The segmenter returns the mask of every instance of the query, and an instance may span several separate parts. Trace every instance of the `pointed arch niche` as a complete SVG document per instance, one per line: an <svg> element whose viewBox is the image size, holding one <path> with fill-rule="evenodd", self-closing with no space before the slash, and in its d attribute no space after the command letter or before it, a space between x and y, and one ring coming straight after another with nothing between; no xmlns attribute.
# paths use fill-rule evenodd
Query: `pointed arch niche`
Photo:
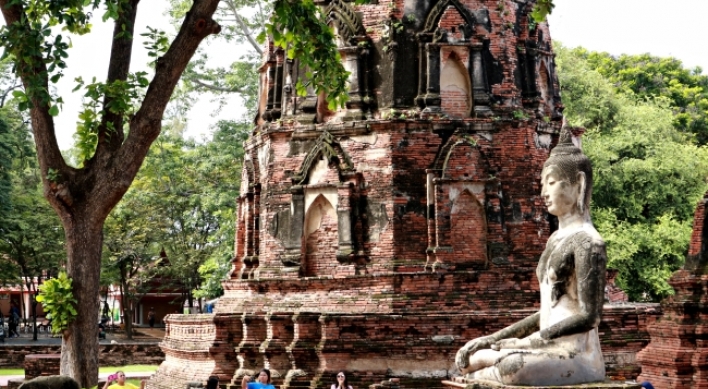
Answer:
<svg viewBox="0 0 708 389"><path fill-rule="evenodd" d="M541 100L539 109L545 116L550 117L552 116L552 110L553 104L552 93L551 88L552 84L550 80L549 71L546 65L545 61L540 61L538 68L538 89Z"/></svg>
<svg viewBox="0 0 708 389"><path fill-rule="evenodd" d="M308 200L312 202L306 208L304 231L304 259L301 271L304 276L308 277L332 274L338 263L335 259L338 246L338 219L336 209L336 203L337 195L335 187L330 191L323 190L324 193L317 193L315 199L308 199L308 195L306 193L306 204ZM330 199L336 201L333 205Z"/></svg>
<svg viewBox="0 0 708 389"><path fill-rule="evenodd" d="M418 35L420 65L419 76L419 91L416 102L423 111L429 113L443 112L451 117L462 118L477 114L489 112L489 91L482 53L488 49L488 38L476 33L476 17L458 0L443 0L436 3L429 12L422 31Z"/></svg>
<svg viewBox="0 0 708 389"><path fill-rule="evenodd" d="M324 123L334 119L347 121L363 119L371 114L369 102L370 87L367 75L369 70L369 55L370 39L367 35L359 13L355 11L351 3L343 0L331 0L322 11L327 17L327 23L333 30L343 66L349 73L347 81L349 99L345 102L347 110L331 111L328 106L327 95L323 93L317 94L313 88L308 89L307 95L300 105L302 113L314 112L314 120L319 123ZM301 68L293 77L304 77L307 69ZM297 108L292 111L297 113Z"/></svg>
<svg viewBox="0 0 708 389"><path fill-rule="evenodd" d="M293 175L290 227L289 233L283 242L285 249L280 258L284 266L298 271L301 276L338 276L353 275L355 271L354 263L364 256L363 252L356 249L362 247L361 242L356 241L354 232L359 216L358 207L361 175L354 171L350 158L335 139L328 132L324 131L304 160L298 172Z"/></svg>
<svg viewBox="0 0 708 389"><path fill-rule="evenodd" d="M432 169L427 170L428 210L428 265L433 269L445 268L454 269L485 268L487 264L487 226L485 209L487 176L485 162L474 141L467 138L453 135L449 141L441 147Z"/></svg>
<svg viewBox="0 0 708 389"><path fill-rule="evenodd" d="M254 270L258 267L259 263L260 223L260 200L261 186L258 181L256 172L257 166L254 162L253 156L247 155L244 162L244 169L242 175L242 179L241 194L237 200L238 208L238 216L236 230L236 245L235 255L232 262L231 278L243 279L252 278Z"/></svg>
<svg viewBox="0 0 708 389"><path fill-rule="evenodd" d="M468 71L460 56L469 54L455 47L443 47L442 52L443 58L440 79L440 88L441 110L451 118L466 118L470 116L472 105L472 100L471 85ZM457 51L462 51L459 55Z"/></svg>

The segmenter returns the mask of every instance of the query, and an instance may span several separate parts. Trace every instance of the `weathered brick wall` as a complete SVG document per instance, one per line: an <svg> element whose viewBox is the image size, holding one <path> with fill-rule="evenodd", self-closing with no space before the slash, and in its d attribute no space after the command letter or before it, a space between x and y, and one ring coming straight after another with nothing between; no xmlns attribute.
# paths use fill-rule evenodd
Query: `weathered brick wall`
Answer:
<svg viewBox="0 0 708 389"><path fill-rule="evenodd" d="M99 344L99 366L122 366L130 364L137 364L156 365L161 363L164 359L164 353L160 348L157 342L122 342L118 344ZM17 344L6 343L0 347L0 367L15 368L23 368L25 361L25 356L35 354L41 355L52 354L59 354L61 351L61 345L39 345Z"/></svg>
<svg viewBox="0 0 708 389"><path fill-rule="evenodd" d="M708 246L708 242L706 242L706 238L708 231L705 231L706 227L706 202L708 202L708 194L707 192L698 204L694 214L693 229L689 246L687 264L690 267L695 268L699 262L706 262L703 257Z"/></svg>
<svg viewBox="0 0 708 389"><path fill-rule="evenodd" d="M198 315L197 319L183 320L184 315L171 315L168 319L168 326L173 329L177 326L216 326L222 333L218 338L231 340L219 347L198 347L191 351L185 347L175 347L177 339L164 343L172 345L166 351L167 357L150 385L154 388L174 387L179 382L203 380L211 374L219 374L222 380L238 383L241 376L252 372L267 364L273 373L274 384L279 387L292 387L307 386L315 388L329 387L331 378L340 370L347 371L354 387L364 387L393 377L399 378L404 387L440 387L440 381L455 374L454 355L467 340L494 332L519 320L535 311L526 309L500 310L476 310L468 307L455 314L370 314L362 315L322 313L261 313ZM657 304L606 305L600 329L601 343L609 377L619 380L636 378L639 371L635 356L648 342L647 325L654 322L660 311Z"/></svg>
<svg viewBox="0 0 708 389"><path fill-rule="evenodd" d="M60 371L61 354L31 354L25 356L24 362L25 378L27 380L42 376L59 375Z"/></svg>
<svg viewBox="0 0 708 389"><path fill-rule="evenodd" d="M685 270L679 270L670 278L669 283L675 290L675 294L662 302L663 316L655 323L647 327L652 342L637 355L642 368L639 380L650 381L658 389L708 389L708 275L695 273Z"/></svg>

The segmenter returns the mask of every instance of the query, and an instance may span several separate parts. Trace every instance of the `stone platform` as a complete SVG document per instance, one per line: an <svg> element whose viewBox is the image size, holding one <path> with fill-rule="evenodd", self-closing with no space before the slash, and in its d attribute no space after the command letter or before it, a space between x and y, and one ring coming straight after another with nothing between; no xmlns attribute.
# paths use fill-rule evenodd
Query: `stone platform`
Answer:
<svg viewBox="0 0 708 389"><path fill-rule="evenodd" d="M523 386L507 385L486 381L465 379L461 377L456 377L452 380L445 380L441 382L446 389L558 389L562 388L567 389L641 389L640 383L626 383L608 380L603 382L590 383L586 384L561 386Z"/></svg>

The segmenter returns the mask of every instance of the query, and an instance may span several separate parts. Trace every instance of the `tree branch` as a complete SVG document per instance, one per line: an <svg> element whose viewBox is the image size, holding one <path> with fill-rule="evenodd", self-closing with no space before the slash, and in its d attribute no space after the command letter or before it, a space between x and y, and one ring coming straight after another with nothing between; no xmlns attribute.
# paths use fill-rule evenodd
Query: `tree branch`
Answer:
<svg viewBox="0 0 708 389"><path fill-rule="evenodd" d="M59 171L62 180L70 180L76 171L66 164L58 146L53 118L49 113L49 106L47 101L42 102L35 95L31 97L32 106L30 110L30 115L40 168L46 194L54 191L46 178L49 168ZM17 56L17 72L21 79L26 91L39 87L48 92L48 72L40 50L35 50L33 56L29 58L31 65L27 62L28 58L21 56ZM10 0L0 0L0 7L6 26L24 30L27 37L31 35L31 28L27 21L27 17L21 5ZM64 209L66 205L55 196L47 196L53 206L58 209ZM39 80L40 85L31 85L31 79ZM27 44L24 42L16 42L17 45Z"/></svg>
<svg viewBox="0 0 708 389"><path fill-rule="evenodd" d="M262 49L252 36L252 34L247 26L239 14L237 10L233 1L226 1L227 4L233 13L238 24L241 29L249 42L252 46L258 53L260 55L264 54Z"/></svg>
<svg viewBox="0 0 708 389"><path fill-rule="evenodd" d="M4 91L0 97L0 108L4 107L6 99L11 92L16 89L20 88L22 85L17 83L15 78L14 80L13 78L13 84Z"/></svg>
<svg viewBox="0 0 708 389"><path fill-rule="evenodd" d="M188 78L188 80L202 87L212 90L222 92L236 93L240 93L241 91L240 89L236 88L231 88L221 87L203 82L198 77L194 76Z"/></svg>
<svg viewBox="0 0 708 389"><path fill-rule="evenodd" d="M141 165L152 143L160 133L163 114L178 81L201 41L209 35L218 33L221 28L212 18L220 0L195 0L183 23L177 36L164 56L158 59L154 78L148 88L141 107L130 122L130 131L126 140L119 150L112 168L113 178L110 184L119 190L112 191L106 201L113 205L118 202L130 185Z"/></svg>
<svg viewBox="0 0 708 389"><path fill-rule="evenodd" d="M108 85L114 82L127 80L131 61L134 29L137 12L138 0L130 0L119 17L115 20L107 80ZM123 113L110 113L108 107L114 99L108 95L104 96L103 109L105 113L99 128L97 148L93 159L101 158L106 150L117 150L123 142L124 138L123 125Z"/></svg>

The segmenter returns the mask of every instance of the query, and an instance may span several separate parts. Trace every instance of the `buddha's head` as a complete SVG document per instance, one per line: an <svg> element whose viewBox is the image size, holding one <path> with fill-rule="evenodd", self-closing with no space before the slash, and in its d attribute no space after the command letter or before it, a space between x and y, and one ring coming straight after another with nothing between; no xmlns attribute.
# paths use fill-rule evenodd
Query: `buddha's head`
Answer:
<svg viewBox="0 0 708 389"><path fill-rule="evenodd" d="M581 149L573 144L569 129L564 125L562 129L558 145L550 152L550 156L545 163L541 176L543 185L542 196L548 207L548 212L558 217L569 213L577 213L589 220L589 207L592 189L592 169L590 161L583 153Z"/></svg>

